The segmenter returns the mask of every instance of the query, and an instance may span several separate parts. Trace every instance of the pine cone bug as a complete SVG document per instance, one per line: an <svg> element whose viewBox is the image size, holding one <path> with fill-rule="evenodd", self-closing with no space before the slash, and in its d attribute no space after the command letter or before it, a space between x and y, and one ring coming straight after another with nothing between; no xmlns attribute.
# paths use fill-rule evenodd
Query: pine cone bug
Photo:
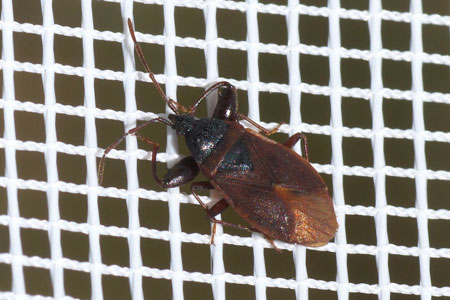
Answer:
<svg viewBox="0 0 450 300"><path fill-rule="evenodd" d="M237 89L227 81L217 82L209 88L189 107L185 107L166 96L149 67L141 49L136 40L131 20L128 20L129 30L135 45L135 49L159 94L173 112L167 119L161 117L150 120L129 131L106 149L99 165L99 181L102 181L106 155L130 134L135 136L152 146L152 173L155 181L165 189L189 183L201 172L209 181L191 183L192 193L205 211L211 222L246 230L260 232L274 245L272 239L308 246L323 246L334 237L338 227L333 205L326 185L321 177L309 162L306 138L302 133L296 133L283 144L278 143L266 137L279 129L268 130L237 111ZM182 159L171 168L162 179L158 178L156 167L156 156L159 145L139 133L140 129L154 122L162 123L174 129L178 135L183 136L192 155ZM218 102L211 118L196 118L194 114L198 106L212 92L218 90ZM214 217L228 207L230 205L249 225L249 227L218 220ZM196 193L200 189L216 189L223 198L211 207L207 206ZM304 158L291 149L301 138L304 142ZM257 128L259 132L245 128L240 124L240 120L245 120Z"/></svg>

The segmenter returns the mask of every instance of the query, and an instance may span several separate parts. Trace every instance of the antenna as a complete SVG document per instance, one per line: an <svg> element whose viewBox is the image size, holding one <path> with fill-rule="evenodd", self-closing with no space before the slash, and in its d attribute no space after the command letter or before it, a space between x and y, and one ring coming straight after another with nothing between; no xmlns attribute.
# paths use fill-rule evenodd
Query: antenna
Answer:
<svg viewBox="0 0 450 300"><path fill-rule="evenodd" d="M159 84L156 80L154 73L151 70L147 62L143 53L142 49L136 39L134 30L132 22L130 18L128 18L128 25L131 36L135 46L136 51L143 65L155 87L161 97L175 114L179 114L179 111L187 111L182 105L171 99L167 97Z"/></svg>

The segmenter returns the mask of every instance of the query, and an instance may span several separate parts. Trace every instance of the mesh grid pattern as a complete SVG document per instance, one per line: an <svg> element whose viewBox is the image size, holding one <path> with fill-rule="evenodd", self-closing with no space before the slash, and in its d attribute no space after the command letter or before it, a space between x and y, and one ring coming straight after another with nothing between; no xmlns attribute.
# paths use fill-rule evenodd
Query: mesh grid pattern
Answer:
<svg viewBox="0 0 450 300"><path fill-rule="evenodd" d="M127 278L130 296L134 299L153 298L144 291L146 277L169 281L173 299L187 298L184 286L190 282L209 284L214 299L230 299L228 284L252 287L256 299L268 299L268 288L294 290L296 299L313 299L312 290L332 291L338 299L349 299L350 293L378 295L379 299L389 299L392 293L420 295L421 299L444 296L450 297L450 282L441 279L444 284L435 284L430 259L437 259L446 267L450 260L449 236L441 243L430 243L429 220L442 222L449 229L450 209L447 199L442 206L429 208L429 181L437 181L450 184L450 168L444 160L442 169L430 168L427 163L426 143L432 142L447 148L450 142L450 128L428 130L425 122L424 103L438 104L448 112L450 104L450 93L448 87L440 91L424 89L423 64L446 68L447 80L450 54L428 53L423 49L422 26L427 25L450 29L450 15L423 14L421 0L411 0L409 13L383 10L381 1L370 0L368 10L342 9L338 0L330 0L327 7L303 5L293 0L284 5L264 4L251 0L245 2L217 1L105 1L107 5L120 6L122 20L132 16L135 4L161 6L164 17L164 35L142 33L136 25L136 36L142 45L151 44L164 46L164 74L155 75L169 97L177 99L177 87L202 88L214 81L225 79L247 94L249 117L260 122L260 97L264 92L287 96L290 113L289 123L280 126L280 132L286 134L301 132L330 138L331 163L312 163L319 172L330 176L339 228L335 241L317 249L276 242L277 246L290 255L296 278L274 278L266 270L271 263L265 255L272 246L259 235L241 236L218 228L215 246L210 246L211 273L187 271L183 268L183 245L192 243L208 247L211 238L208 234L183 231L179 204L196 204L194 198L175 189L157 191L141 187L138 180L138 163L150 160L148 151L139 148L135 138L127 138L125 150L113 150L108 157L112 160L125 161L127 188L97 186L97 159L104 151L98 145L97 120L122 121L126 130L135 127L137 121L147 120L163 114L137 110L136 82L151 82L145 73L135 71L132 42L124 25L124 33L94 29L94 16L91 1L81 1L81 28L55 24L51 0L41 0L42 25L15 21L13 1L3 0L0 27L2 31L2 57L0 62L3 78L3 87L0 105L3 115L4 134L0 141L4 173L0 177L0 228L7 233L0 236L7 248L1 248L0 259L0 277L8 278L9 288L1 285L0 298L49 299L75 299L84 297L71 292L66 270L89 273L90 299L108 298L104 280L105 276ZM205 38L177 37L175 10L178 6L202 11L205 23ZM259 42L258 17L261 13L286 17L288 45ZM245 14L247 35L245 41L232 40L218 36L216 15L218 10L235 11ZM180 47L204 50L206 63L206 76L202 78L178 75L176 52ZM341 20L358 20L368 25L370 49L348 49L341 45L340 24ZM302 44L298 20L303 16L327 19L329 28L328 46ZM329 99L330 115L329 125L302 122L301 101L305 94L323 96ZM386 196L386 177L413 179L415 192L415 207L406 207L390 204ZM55 92L55 78L59 74L83 79L84 105L59 104ZM144 227L140 222L140 199L168 203L169 227L164 230ZM407 24L411 29L410 50L402 51L383 48L381 24L385 21ZM219 71L218 52L221 48L245 53L247 64L247 79L223 78ZM325 57L329 64L329 86L304 82L299 65L301 55ZM95 80L102 80L123 83L124 111L97 107ZM345 196L344 177L373 178L374 205L349 204ZM44 117L45 141L20 140L16 135L16 112L39 114ZM409 130L385 126L383 102L388 99L411 102L412 126ZM413 219L417 224L417 246L393 244L389 239L388 220L392 216ZM95 63L94 41L104 41L121 45L123 56L123 72L100 68ZM343 120L343 97L371 103L371 128L346 126ZM42 63L15 60L14 33L27 33L42 39ZM224 247L228 245L250 248L253 256L253 275L229 272L224 260ZM420 280L415 284L405 284L394 281L389 260L392 255L418 258ZM384 60L403 62L410 64L411 86L408 90L385 87L382 69ZM161 240L169 242L170 264L168 268L149 267L143 262L141 245L145 239ZM343 59L368 62L370 71L370 87L346 87L340 72ZM260 54L280 56L287 60L288 83L264 82L260 77ZM99 197L126 200L128 226L104 225L100 218ZM55 36L79 39L82 43L82 67L55 62ZM324 252L334 254L336 267L336 280L311 278L306 256L312 252ZM367 245L349 238L347 226L349 216L374 217L376 244ZM16 97L16 73L38 74L42 79L44 103ZM370 142L373 159L372 166L345 164L344 139L364 139ZM366 255L376 258L377 282L353 282L348 261L352 255ZM400 167L386 162L386 138L412 142L414 166ZM84 143L74 144L59 141L57 133L58 115L82 118L84 123ZM129 262L127 266L105 263L101 239L105 236L126 239ZM47 218L26 217L21 214L20 203L21 191L44 192L48 211ZM46 181L20 176L18 154L23 152L44 154ZM63 250L62 231L86 235L89 246L89 258L85 261L66 257ZM66 194L83 195L87 202L87 218L84 222L65 219L60 215L60 202ZM59 160L61 154L82 158L86 166L85 184L61 180ZM23 253L23 229L30 229L43 232L48 236L49 256ZM51 291L47 296L30 292L30 278L26 271L28 267L50 271ZM181 157L174 132L168 131L166 149L157 155L158 162L172 164ZM269 128L278 125L270 120L261 124Z"/></svg>

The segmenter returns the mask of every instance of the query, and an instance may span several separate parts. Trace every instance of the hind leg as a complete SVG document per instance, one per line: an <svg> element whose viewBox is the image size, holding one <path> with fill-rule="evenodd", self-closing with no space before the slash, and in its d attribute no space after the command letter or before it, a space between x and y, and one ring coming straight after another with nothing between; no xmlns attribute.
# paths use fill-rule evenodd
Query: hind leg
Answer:
<svg viewBox="0 0 450 300"><path fill-rule="evenodd" d="M191 184L191 189L192 193L198 202L202 207L205 211L210 221L215 224L220 224L226 226L232 227L237 229L244 230L251 232L255 231L250 228L239 224L235 224L220 220L218 220L214 217L228 207L228 203L223 199L218 202L210 208L202 201L196 191L200 189L206 189L208 190L213 189L212 185L207 181L203 182L195 182ZM213 226L213 230L211 240L213 244L215 231L215 226Z"/></svg>
<svg viewBox="0 0 450 300"><path fill-rule="evenodd" d="M305 159L309 162L309 158L308 147L307 137L302 133L298 133L300 132L296 133L287 139L284 143L285 146L289 148L292 148L301 138L303 142L303 155Z"/></svg>

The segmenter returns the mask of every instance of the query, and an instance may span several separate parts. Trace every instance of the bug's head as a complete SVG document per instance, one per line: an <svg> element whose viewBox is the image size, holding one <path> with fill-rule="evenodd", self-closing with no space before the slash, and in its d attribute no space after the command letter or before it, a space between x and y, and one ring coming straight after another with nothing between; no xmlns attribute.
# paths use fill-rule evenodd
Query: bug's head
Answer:
<svg viewBox="0 0 450 300"><path fill-rule="evenodd" d="M185 135L187 134L194 129L196 120L192 115L186 114L179 115L173 114L169 114L168 117L170 121L171 121L173 125L171 127L176 131L178 135Z"/></svg>

